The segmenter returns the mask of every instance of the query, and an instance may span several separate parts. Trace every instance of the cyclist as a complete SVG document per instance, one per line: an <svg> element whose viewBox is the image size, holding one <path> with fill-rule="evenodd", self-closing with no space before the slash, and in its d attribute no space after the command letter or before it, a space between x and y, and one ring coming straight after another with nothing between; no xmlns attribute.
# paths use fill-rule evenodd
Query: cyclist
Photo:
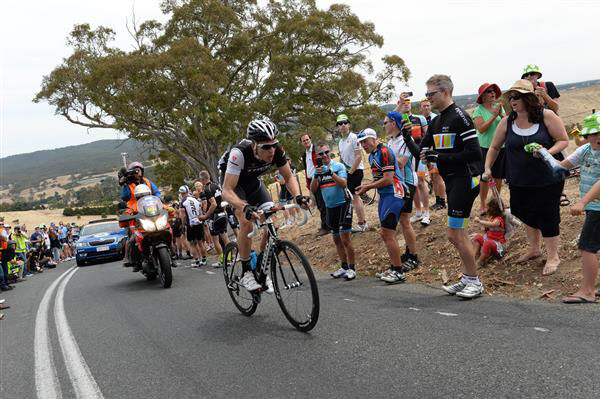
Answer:
<svg viewBox="0 0 600 399"><path fill-rule="evenodd" d="M357 196L371 189L376 188L380 197L378 211L381 228L381 235L390 257L391 268L379 278L384 281L391 284L405 281L401 257L401 251L396 236L396 229L404 204L405 189L401 172L395 157L393 150L378 141L376 133L373 129L368 128L359 133L358 140L362 147L369 155L369 160L374 181L357 187Z"/></svg>
<svg viewBox="0 0 600 399"><path fill-rule="evenodd" d="M283 176L289 190L295 198L296 203L306 207L309 199L300 195L297 181L293 177L283 149L277 140L278 130L275 124L268 120L253 120L248 125L246 138L230 150L227 157L227 166L224 174L223 191L223 199L233 206L240 224L240 229L237 240L243 273L240 283L250 292L261 288L255 278L250 264L251 240L248 235L252 230L252 222L258 218L257 210L269 210L273 205L270 193L258 177L267 173L275 166ZM272 293L273 289L271 280L267 277L267 292ZM266 244L266 236L262 237L261 250Z"/></svg>
<svg viewBox="0 0 600 399"><path fill-rule="evenodd" d="M388 146L392 149L396 158L402 174L403 179L408 188L405 194L405 201L399 220L406 245L406 250L401 259L403 263L404 271L409 271L419 266L419 262L417 254L416 235L414 230L410 221L410 215L412 211L413 201L414 195L416 191L417 175L415 170L416 160L420 159L419 154L419 147L414 141L412 134L413 128L412 124L403 122L403 115L398 112L389 112L384 120L384 130L391 137L388 142Z"/></svg>
<svg viewBox="0 0 600 399"><path fill-rule="evenodd" d="M355 265L355 254L351 239L352 227L352 197L347 187L347 173L344 164L331 160L329 147L325 144L320 144L317 155L322 161L322 166L316 168L315 174L312 179L310 189L315 193L320 190L326 206L326 220L331 231L334 243L341 261L341 267L331 275L335 278L345 277L348 281L356 278Z"/></svg>
<svg viewBox="0 0 600 399"><path fill-rule="evenodd" d="M211 181L209 171L203 170L199 175L201 183L204 185L204 197L207 202L207 210L200 218L200 220L208 220L209 232L219 261L211 265L214 267L222 267L223 248L222 248L219 240L220 238L225 246L230 242L227 235L227 215L224 208L221 206L222 198L222 192L221 188L218 184Z"/></svg>
<svg viewBox="0 0 600 399"><path fill-rule="evenodd" d="M481 172L481 151L473 121L467 113L455 104L452 97L453 84L449 76L443 75L434 75L426 82L427 88L426 94L434 108L440 110L440 115L433 119L428 131L421 144L421 160L436 163L440 173L445 182L448 202L448 240L457 249L463 265L463 276L458 283L442 288L449 294L467 298L472 298L482 295L484 289L478 276L473 249L466 231L466 227L473 203L479 192L479 176Z"/></svg>
<svg viewBox="0 0 600 399"><path fill-rule="evenodd" d="M206 265L207 252L201 242L204 238L204 226L200 219L201 214L202 214L200 202L195 198L189 194L189 188L185 185L178 188L182 198L179 212L183 223L186 227L187 233L187 239L190 244L195 260L192 262L192 266L199 267Z"/></svg>

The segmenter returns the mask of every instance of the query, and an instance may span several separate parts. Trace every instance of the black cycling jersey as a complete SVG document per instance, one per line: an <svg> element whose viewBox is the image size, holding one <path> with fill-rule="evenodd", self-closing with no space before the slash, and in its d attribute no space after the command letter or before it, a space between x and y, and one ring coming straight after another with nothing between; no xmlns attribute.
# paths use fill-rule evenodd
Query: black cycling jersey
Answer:
<svg viewBox="0 0 600 399"><path fill-rule="evenodd" d="M481 174L481 151L472 118L462 109L453 103L432 120L427 132L421 143L421 150L433 149L439 153L437 161L437 166L441 177L454 176L476 176Z"/></svg>
<svg viewBox="0 0 600 399"><path fill-rule="evenodd" d="M230 174L239 175L238 186L243 188L247 192L254 191L260 182L258 177L272 170L273 166L279 168L285 165L287 162L284 149L278 144L275 150L275 154L273 160L268 163L258 159L255 156L251 140L243 140L231 149L227 155L227 166L225 172Z"/></svg>
<svg viewBox="0 0 600 399"><path fill-rule="evenodd" d="M204 194L205 200L210 201L211 198L215 198L216 204L217 205L213 213L220 213L224 211L223 207L221 205L222 198L221 193L221 187L217 184L213 182L209 182L209 183L205 185ZM210 203L206 206L210 207Z"/></svg>

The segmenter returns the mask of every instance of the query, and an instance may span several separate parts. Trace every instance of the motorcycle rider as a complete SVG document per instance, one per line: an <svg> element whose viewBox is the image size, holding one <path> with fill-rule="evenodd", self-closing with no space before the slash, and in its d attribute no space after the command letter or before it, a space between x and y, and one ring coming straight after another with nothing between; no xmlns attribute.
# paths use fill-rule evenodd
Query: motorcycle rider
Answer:
<svg viewBox="0 0 600 399"><path fill-rule="evenodd" d="M159 197L161 194L157 186L144 176L144 166L139 162L136 161L129 164L128 168L124 172L123 167L119 172L119 183L122 187L121 192L121 199L127 204L127 208L124 213L131 215L137 213L137 200L143 196L150 194ZM130 229L128 231L129 238L126 242L125 247L125 255L123 265L125 267L132 267L131 259L132 251L137 251L134 249L130 250L130 245L133 240ZM136 190L139 185L144 185L148 190L140 189L138 198L136 198ZM137 262L132 272L138 272L142 266ZM131 247L135 248L135 245L131 245Z"/></svg>

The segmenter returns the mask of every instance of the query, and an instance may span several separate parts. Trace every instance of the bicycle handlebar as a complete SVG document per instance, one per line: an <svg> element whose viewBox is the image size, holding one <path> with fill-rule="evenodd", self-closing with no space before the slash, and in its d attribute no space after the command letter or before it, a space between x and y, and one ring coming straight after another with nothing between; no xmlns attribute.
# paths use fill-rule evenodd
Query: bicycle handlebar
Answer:
<svg viewBox="0 0 600 399"><path fill-rule="evenodd" d="M296 223L296 226L302 226L307 223L309 218L309 214L308 210L302 208L297 204L290 204L282 206L273 207L266 212L272 214L278 211L292 209L297 208L301 210L303 215L303 219L300 223ZM256 220L253 224L253 231L248 234L248 238L254 237L257 233L259 229L264 228L267 222L261 223ZM257 214L264 214L266 211L258 211Z"/></svg>

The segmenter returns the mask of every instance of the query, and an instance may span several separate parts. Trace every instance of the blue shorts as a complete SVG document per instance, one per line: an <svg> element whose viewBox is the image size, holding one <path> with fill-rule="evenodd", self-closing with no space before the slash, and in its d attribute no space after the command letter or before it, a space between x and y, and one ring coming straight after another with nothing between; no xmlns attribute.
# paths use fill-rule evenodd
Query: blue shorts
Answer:
<svg viewBox="0 0 600 399"><path fill-rule="evenodd" d="M396 229L405 200L394 196L393 194L385 194L380 196L378 208L378 213L381 227L394 230Z"/></svg>

